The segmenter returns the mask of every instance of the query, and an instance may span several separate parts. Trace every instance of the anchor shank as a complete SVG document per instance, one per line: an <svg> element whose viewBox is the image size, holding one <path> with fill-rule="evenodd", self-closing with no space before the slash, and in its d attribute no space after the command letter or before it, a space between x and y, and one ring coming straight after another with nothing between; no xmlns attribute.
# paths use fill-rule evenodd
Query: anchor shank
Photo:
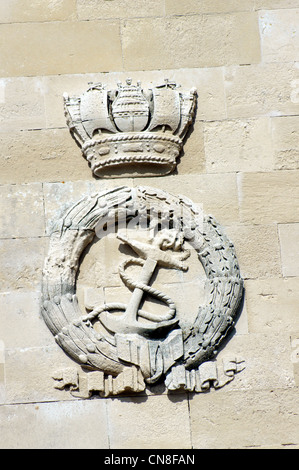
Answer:
<svg viewBox="0 0 299 470"><path fill-rule="evenodd" d="M135 288L126 309L125 316L129 323L137 321L137 316L138 310L144 294L143 290L139 288ZM144 284L149 285L149 283L156 267L157 261L151 258L147 258L144 264L139 281Z"/></svg>

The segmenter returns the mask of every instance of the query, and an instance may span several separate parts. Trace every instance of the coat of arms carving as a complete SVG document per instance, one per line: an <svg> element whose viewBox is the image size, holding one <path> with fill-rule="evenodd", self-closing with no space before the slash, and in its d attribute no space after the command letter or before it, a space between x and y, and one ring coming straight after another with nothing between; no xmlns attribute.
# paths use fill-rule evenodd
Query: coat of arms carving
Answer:
<svg viewBox="0 0 299 470"><path fill-rule="evenodd" d="M49 251L43 271L43 299L42 314L58 345L82 367L83 375L75 368L56 372L57 388L68 386L74 395L89 397L93 392L105 396L128 392L141 392L153 384L163 383L168 391L182 389L197 392L203 391L213 383L216 388L231 380L243 366L241 360L235 359L225 364L220 374L215 365L215 358L219 348L234 325L243 292L243 283L234 247L214 217L203 214L201 208L184 196L175 196L164 191L147 187L132 188L121 186L104 192L85 197L67 211L52 233ZM101 243L107 228L112 226L120 248L125 245L130 253L119 266L119 276L124 286L130 293L129 301L105 302L79 307L76 289L77 275L83 250L92 242ZM175 301L166 293L154 286L153 279L161 269L188 272L188 263L193 252L205 272L204 303L198 301L196 318L188 318L188 302L185 303L184 321ZM153 312L143 306L144 299L148 296L154 298L160 307ZM142 126L142 115L135 125ZM123 126L131 126L130 119Z"/></svg>

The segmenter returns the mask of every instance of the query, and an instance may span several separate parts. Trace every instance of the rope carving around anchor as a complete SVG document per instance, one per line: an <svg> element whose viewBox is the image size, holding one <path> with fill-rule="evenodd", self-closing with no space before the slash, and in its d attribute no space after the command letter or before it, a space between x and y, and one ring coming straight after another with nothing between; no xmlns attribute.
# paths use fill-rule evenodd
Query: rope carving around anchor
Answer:
<svg viewBox="0 0 299 470"><path fill-rule="evenodd" d="M142 290L146 293L156 298L168 306L168 311L163 314L156 314L145 311L141 309L137 310L137 315L142 318L157 323L173 319L176 313L176 306L172 299L167 295L158 290L139 281L133 280L126 272L127 267L131 265L143 266L145 262L144 260L136 258L131 258L124 261L119 267L119 273L122 280L127 287L132 290L138 288ZM112 303L99 305L94 307L94 309L85 318L91 321L104 312L123 311L127 310L127 304L115 302Z"/></svg>
<svg viewBox="0 0 299 470"><path fill-rule="evenodd" d="M119 273L121 278L124 283L128 288L133 289L138 288L142 290L146 293L156 298L168 306L168 311L164 314L156 314L152 313L139 309L138 312L138 316L145 319L156 322L159 322L171 320L175 315L176 311L175 303L173 301L169 296L156 289L141 282L133 280L126 272L126 268L131 265L136 265L143 266L145 262L144 260L136 258L131 258L124 261L119 267Z"/></svg>

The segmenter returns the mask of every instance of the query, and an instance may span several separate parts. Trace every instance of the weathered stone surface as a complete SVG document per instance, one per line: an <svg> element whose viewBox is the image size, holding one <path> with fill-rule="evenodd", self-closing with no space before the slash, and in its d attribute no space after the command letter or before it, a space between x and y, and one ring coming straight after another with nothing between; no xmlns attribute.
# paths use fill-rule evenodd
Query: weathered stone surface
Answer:
<svg viewBox="0 0 299 470"><path fill-rule="evenodd" d="M5 401L5 344L3 340L1 338L0 343L0 404L4 403ZM0 330L2 333L2 327Z"/></svg>
<svg viewBox="0 0 299 470"><path fill-rule="evenodd" d="M226 106L224 90L224 82L223 71L221 67L212 67L210 68L193 68L169 71L164 73L167 76L175 78L179 83L183 83L187 86L196 88L198 97L197 99L196 118L199 121L222 119L226 119ZM194 126L199 125L196 122Z"/></svg>
<svg viewBox="0 0 299 470"><path fill-rule="evenodd" d="M299 9L290 9L275 11L261 11L259 15L259 19L261 38L261 43L262 57L264 62L290 62L299 60L299 53L298 55L299 46L298 31Z"/></svg>
<svg viewBox="0 0 299 470"><path fill-rule="evenodd" d="M66 391L56 389L53 377L58 370L72 366L72 362L53 342L51 346L15 348L5 349L5 368L6 378L5 383L6 403L27 403L49 401L62 401L72 399L72 396Z"/></svg>
<svg viewBox="0 0 299 470"><path fill-rule="evenodd" d="M118 70L122 68L121 47L119 32L119 23L117 19L113 21L90 21L74 22L70 21L64 22L62 28L60 22L0 24L0 33L3 38L3 42L0 47L0 52L2 59L0 70L0 75L4 77L46 75L66 73L85 73L97 71L100 67L101 71ZM95 62L94 51L95 43L101 45ZM8 49L6 44L11 44Z"/></svg>
<svg viewBox="0 0 299 470"><path fill-rule="evenodd" d="M1 78L0 83L0 116L1 132L13 131L27 129L40 129L46 126L44 98L43 100L44 87L41 77L21 77L19 78ZM0 31L2 26L6 27L8 25L0 25Z"/></svg>
<svg viewBox="0 0 299 470"><path fill-rule="evenodd" d="M164 395L159 396L131 398L111 399L108 403L108 417L110 425L110 444L112 449L152 449L157 448L162 449L170 448L174 449L178 448L185 449L191 448L191 437L190 433L188 405L184 395L171 399ZM175 427L170 419L166 418L171 415L175 416Z"/></svg>
<svg viewBox="0 0 299 470"><path fill-rule="evenodd" d="M273 169L273 158L271 128L271 122L269 118L261 118L247 120L241 119L209 122L204 124L204 144L206 159L206 164L207 172L219 173L224 172L245 172L270 171Z"/></svg>
<svg viewBox="0 0 299 470"><path fill-rule="evenodd" d="M282 278L272 278L253 280L247 280L245 283L246 299L246 303L249 327L249 331L254 333L275 331L279 332L283 330L286 332L290 332L299 330L298 306L299 296L299 278L294 277L286 279Z"/></svg>
<svg viewBox="0 0 299 470"><path fill-rule="evenodd" d="M0 182L5 183L25 183L37 181L56 182L60 182L71 179L75 180L85 178L91 178L90 171L87 163L82 159L81 150L71 141L68 129L41 129L43 130L22 131L18 132L0 133L0 143L2 150L0 158L1 172Z"/></svg>
<svg viewBox="0 0 299 470"><path fill-rule="evenodd" d="M291 359L293 366L294 373L294 377L296 385L297 387L299 384L299 333L297 332L296 332L291 335L290 341L291 339Z"/></svg>
<svg viewBox="0 0 299 470"><path fill-rule="evenodd" d="M252 333L249 328L249 334L240 334L233 336L220 353L217 358L218 361L229 356L234 355L244 360L245 369L241 374L237 374L232 382L225 387L228 389L239 390L243 389L252 390L257 390L281 388L291 388L295 386L294 373L292 359L292 351L290 338L291 332L286 331L282 332L274 331L276 332L269 331L266 333Z"/></svg>
<svg viewBox="0 0 299 470"><path fill-rule="evenodd" d="M200 2L196 0L165 0L166 14L182 15L198 13L222 13L240 11L252 11L254 3L254 0L228 0L224 2L220 0L204 0Z"/></svg>
<svg viewBox="0 0 299 470"><path fill-rule="evenodd" d="M190 199L201 207L204 212L208 214L212 214L220 223L235 223L239 221L238 189L236 175L225 173L223 174L220 173L216 174L178 175L168 177L169 187L178 187L176 193L183 194L187 194ZM165 180L162 178L148 178L146 181L148 185L157 188L165 188ZM144 180L137 178L133 180L135 186L144 184Z"/></svg>
<svg viewBox="0 0 299 470"><path fill-rule="evenodd" d="M44 22L46 18L48 21L55 21L74 20L76 17L76 0L60 0L56 1L34 0L14 0L9 2L5 1L1 2L0 7L0 13L1 23L15 23L38 22Z"/></svg>
<svg viewBox="0 0 299 470"><path fill-rule="evenodd" d="M279 224L279 237L280 239L281 251L282 271L284 276L299 276L299 254L298 250L299 242L299 223L292 224Z"/></svg>
<svg viewBox="0 0 299 470"><path fill-rule="evenodd" d="M164 16L164 3L158 0L139 0L135 1L133 8L130 0L121 1L117 0L112 2L108 1L90 0L78 0L77 2L78 20L87 20L109 18L114 18L115 16L123 18L138 17L143 17Z"/></svg>
<svg viewBox="0 0 299 470"><path fill-rule="evenodd" d="M212 67L238 63L239 64L258 63L260 59L259 38L256 13L242 13L223 15L202 15L175 17L171 17L166 20L159 18L151 19L125 20L122 27L124 66L127 70L166 68L174 68L178 60L182 67ZM195 48L190 48L191 41L199 45ZM155 31L155 37L151 34L153 27Z"/></svg>
<svg viewBox="0 0 299 470"><path fill-rule="evenodd" d="M299 116L286 116L284 117L272 118L273 149L274 153L274 161L275 169L281 170L288 169L293 170L299 169Z"/></svg>
<svg viewBox="0 0 299 470"><path fill-rule="evenodd" d="M106 407L104 401L91 401L75 400L77 401L30 404L22 404L11 406L0 406L0 429L2 438L0 444L0 449L16 449L20 448L27 449L109 449L109 439L108 435ZM28 432L28 422L30 422L30 432Z"/></svg>
<svg viewBox="0 0 299 470"><path fill-rule="evenodd" d="M177 171L179 175L191 174L195 172L198 173L203 173L205 170L205 153L204 148L203 127L201 122L197 121L191 126L190 130L187 135L188 139L187 137L182 153L181 158L178 159Z"/></svg>
<svg viewBox="0 0 299 470"><path fill-rule="evenodd" d="M29 237L39 237L44 236L43 196L42 187L41 183L31 183L33 184L15 185L6 185L0 186L0 238L11 238L20 237L24 238ZM28 218L31 220L28 225Z"/></svg>
<svg viewBox="0 0 299 470"><path fill-rule="evenodd" d="M244 223L253 224L290 223L299 221L299 171L278 171L280 172L256 173L246 173L240 174L239 181L240 207L240 220Z"/></svg>
<svg viewBox="0 0 299 470"><path fill-rule="evenodd" d="M290 63L271 63L267 64L255 64L242 67L234 66L225 68L225 86L226 92L227 114L229 118L256 117L267 115L273 116L290 115L297 115L299 110L299 102L297 94L299 74L296 64Z"/></svg>
<svg viewBox="0 0 299 470"><path fill-rule="evenodd" d="M287 390L234 391L230 392L224 390L219 393L209 394L202 396L194 396L190 402L192 442L193 446L200 449L207 448L215 449L220 448L229 449L270 447L275 448L287 448L291 445L298 449L298 392L296 388ZM205 422L205 433L202 432L202 422Z"/></svg>
<svg viewBox="0 0 299 470"><path fill-rule="evenodd" d="M255 2L255 9L273 10L274 9L291 9L299 7L299 3L298 0L254 0Z"/></svg>
<svg viewBox="0 0 299 470"><path fill-rule="evenodd" d="M41 347L48 344L52 346L52 338L40 315L40 304L41 296L39 291L21 289L12 291L0 293L0 303L1 307L0 316L0 337L4 342L6 348L28 348Z"/></svg>
<svg viewBox="0 0 299 470"><path fill-rule="evenodd" d="M2 268L0 275L0 290L3 292L18 289L36 289L40 288L42 270L46 251L47 240L41 237L39 238L0 239L0 264Z"/></svg>
<svg viewBox="0 0 299 470"><path fill-rule="evenodd" d="M244 278L254 278L273 277L281 275L280 251L276 225L249 225L235 225L227 226L226 229L229 237L233 240L240 263L242 274Z"/></svg>

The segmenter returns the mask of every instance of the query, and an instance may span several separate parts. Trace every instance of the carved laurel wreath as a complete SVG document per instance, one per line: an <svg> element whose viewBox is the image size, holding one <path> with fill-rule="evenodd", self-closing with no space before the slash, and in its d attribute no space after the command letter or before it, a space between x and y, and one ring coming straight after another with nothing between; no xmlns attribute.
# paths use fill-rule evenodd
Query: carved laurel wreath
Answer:
<svg viewBox="0 0 299 470"><path fill-rule="evenodd" d="M170 217L171 227L180 229L184 238L195 249L206 273L205 292L205 304L199 306L197 317L193 323L180 325L183 337L183 355L178 362L188 370L198 367L201 363L214 357L222 341L233 326L243 291L243 284L233 244L228 239L219 225L212 216L202 216L197 206L187 198L180 196L174 196L164 191L146 187L131 188L127 187L120 187L83 198L69 210L54 229L50 239L50 246L43 273L43 296L42 313L45 321L60 347L79 364L84 367L115 375L123 371L125 366L119 358L114 344L105 340L94 328L91 316L81 312L76 295L76 278L81 256L84 250L93 240L98 230L121 219L128 221L137 216L150 225L163 225L163 217Z"/></svg>

